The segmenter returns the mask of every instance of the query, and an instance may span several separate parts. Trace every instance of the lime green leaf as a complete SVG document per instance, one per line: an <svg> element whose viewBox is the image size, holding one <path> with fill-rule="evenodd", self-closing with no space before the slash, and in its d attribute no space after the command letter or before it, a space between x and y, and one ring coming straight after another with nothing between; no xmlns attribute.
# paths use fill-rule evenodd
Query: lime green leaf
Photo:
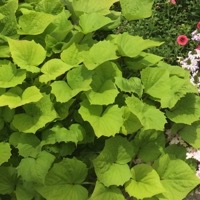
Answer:
<svg viewBox="0 0 200 200"><path fill-rule="evenodd" d="M151 131L140 131L136 136L134 140L133 139L134 146L138 146L139 151L138 152L138 156L142 161L147 163L155 160L160 156L163 151L165 144L165 137L163 132L156 131L149 130Z"/></svg>
<svg viewBox="0 0 200 200"><path fill-rule="evenodd" d="M154 196L155 195L163 192L165 190L164 189L161 183L159 176L155 170L150 166L145 164L138 164L131 169L132 176L131 180L127 183L125 185L125 189L128 194L133 197L136 197L137 199L141 199Z"/></svg>
<svg viewBox="0 0 200 200"><path fill-rule="evenodd" d="M40 0L38 4L36 5L35 10L41 12L43 12L51 14L55 14L55 15L59 13L63 10L64 5L62 4L60 0L55 0L52 2L48 0Z"/></svg>
<svg viewBox="0 0 200 200"><path fill-rule="evenodd" d="M41 151L38 155L36 159L30 157L22 159L18 167L18 175L20 175L24 181L38 183L39 185L39 183L43 184L45 180L45 177L53 162L55 158L53 155L45 151Z"/></svg>
<svg viewBox="0 0 200 200"><path fill-rule="evenodd" d="M153 68L149 67L144 69L143 69L141 73L141 79L144 86L144 90L145 92L153 97L158 98L162 98L163 95L169 95L170 87L170 82L169 73L167 69Z"/></svg>
<svg viewBox="0 0 200 200"><path fill-rule="evenodd" d="M92 78L93 79L91 85L92 90L90 90L87 92L86 93L88 99L91 104L100 105L108 105L114 103L115 99L119 92L118 91L113 81L114 78L119 76L119 77L123 76L121 74L121 72L114 63L110 62L106 62L98 67L94 70L94 74Z"/></svg>
<svg viewBox="0 0 200 200"><path fill-rule="evenodd" d="M66 72L72 68L61 60L59 59L52 59L48 61L42 66L41 71L44 74L39 77L39 81L42 82L47 83L48 81L55 80L58 76L62 75Z"/></svg>
<svg viewBox="0 0 200 200"><path fill-rule="evenodd" d="M170 160L169 155L165 155L155 162L153 166L154 168L158 173L160 177L162 184L165 189L165 192L163 193L164 197L163 200L172 200L176 199L177 200L181 200L193 189L200 183L200 179L196 176L193 170L183 161L178 159L176 160Z"/></svg>
<svg viewBox="0 0 200 200"><path fill-rule="evenodd" d="M67 102L79 93L79 92L84 91L91 89L90 84L92 80L90 71L83 67L79 67L73 69L67 73L67 79L68 83L64 81L55 81L55 82L51 84L51 89L52 87L51 93L55 95L57 102L61 102L62 103Z"/></svg>
<svg viewBox="0 0 200 200"><path fill-rule="evenodd" d="M2 3L6 3L3 5L1 4L0 8L0 12L3 16L4 14L4 18L0 20L0 32L2 35L11 36L16 34L17 32L17 23L16 16L15 14L18 7L18 0L10 0Z"/></svg>
<svg viewBox="0 0 200 200"><path fill-rule="evenodd" d="M44 60L46 56L46 52L43 47L39 44L35 43L34 41L20 40L16 40L8 39L9 47L10 47L11 55L13 59L15 64L16 64L21 68L34 73L40 72L40 70L38 67L38 65L42 63Z"/></svg>
<svg viewBox="0 0 200 200"><path fill-rule="evenodd" d="M69 129L69 130L63 127L59 126L60 125L55 126L48 131L44 132L42 139L42 145L59 143L63 142L67 143L68 142L73 142L76 144L80 141L82 141L84 136L84 129L78 124L72 124Z"/></svg>
<svg viewBox="0 0 200 200"><path fill-rule="evenodd" d="M39 129L43 127L48 123L54 120L57 116L57 114L55 110L54 109L53 104L51 101L49 96L48 95L44 95L44 96L41 100L36 103L34 103L27 105L23 106L25 113L16 114L12 122L12 125L18 130L25 133L34 133ZM26 123L23 122L27 121L26 122Z"/></svg>
<svg viewBox="0 0 200 200"><path fill-rule="evenodd" d="M25 70L17 69L16 68L12 63L7 63L9 64L0 64L0 87L2 88L6 88L13 87L17 85L22 83L26 77L26 72Z"/></svg>
<svg viewBox="0 0 200 200"><path fill-rule="evenodd" d="M55 95L57 103L58 102L64 103L67 102L75 96L80 92L80 90L76 90L76 91L71 89L68 84L64 81L55 81L55 82L51 84L51 89L52 87L51 93Z"/></svg>
<svg viewBox="0 0 200 200"><path fill-rule="evenodd" d="M77 68L75 68L71 70L67 73L66 79L70 87L71 88L75 91L86 91L90 89L91 89L90 85L92 81L92 72L84 67L85 66L80 66Z"/></svg>
<svg viewBox="0 0 200 200"><path fill-rule="evenodd" d="M136 0L132 1L128 0L120 0L120 2L122 9L122 13L125 17L126 19L131 20L136 20L150 17L152 14L152 6L154 2L153 0Z"/></svg>
<svg viewBox="0 0 200 200"><path fill-rule="evenodd" d="M113 44L109 41L104 41L106 40L102 41L101 41L93 45L89 50L90 51L86 51L83 53L84 61L85 66L90 70L92 70L94 69L101 64L107 61L114 60L118 58L116 54L117 46Z"/></svg>
<svg viewBox="0 0 200 200"><path fill-rule="evenodd" d="M118 133L123 123L123 119L122 117L123 113L122 109L118 108L118 106L116 105L107 107L105 111L103 113L103 108L102 106L94 105L90 105L89 102L85 101L86 102L81 103L81 108L80 106L79 112L81 115L84 121L88 121L94 130L96 136L99 137L104 136L102 135L109 137L109 136L113 136Z"/></svg>
<svg viewBox="0 0 200 200"><path fill-rule="evenodd" d="M132 113L130 111L128 108L129 107L123 107L124 114L123 112L123 114L124 122L120 132L124 134L131 134L137 131L141 128L142 128L142 126L138 118Z"/></svg>
<svg viewBox="0 0 200 200"><path fill-rule="evenodd" d="M138 56L142 51L151 47L159 46L163 43L160 42L147 39L145 40L141 37L137 36L133 36L127 33L122 33L124 34L112 35L110 37L111 41L118 46L118 51L121 56L131 57L132 58Z"/></svg>
<svg viewBox="0 0 200 200"><path fill-rule="evenodd" d="M71 43L73 44L71 45L61 53L61 59L67 64L73 66L75 66L81 63L82 61L83 63L84 58L82 56L81 52L81 48L77 45L75 43Z"/></svg>
<svg viewBox="0 0 200 200"><path fill-rule="evenodd" d="M4 164L3 163L8 161L11 155L11 150L10 145L11 144L7 143L0 142L0 165Z"/></svg>
<svg viewBox="0 0 200 200"><path fill-rule="evenodd" d="M9 46L5 45L1 45L0 48L0 58L9 58L10 57L10 53Z"/></svg>
<svg viewBox="0 0 200 200"><path fill-rule="evenodd" d="M0 106L9 106L10 109L15 108L25 104L29 104L30 103L39 101L43 96L42 95L37 87L33 86L26 88L24 91L19 87L12 88L7 92L0 96Z"/></svg>
<svg viewBox="0 0 200 200"><path fill-rule="evenodd" d="M180 100L171 110L166 112L168 118L172 121L177 123L181 123L190 125L194 122L199 120L200 118L200 97L195 95L196 94L188 94Z"/></svg>
<svg viewBox="0 0 200 200"><path fill-rule="evenodd" d="M53 15L42 12L38 12L27 10L21 11L24 12L22 16L19 17L19 25L18 34L23 35L37 35L43 33L44 31L47 27L55 18Z"/></svg>
<svg viewBox="0 0 200 200"><path fill-rule="evenodd" d="M90 13L88 14L84 13L84 14L80 16L79 21L79 26L81 27L81 31L85 34L87 34L91 32L95 31L112 22L112 20L110 18L106 17L101 14L97 13L93 12L95 13Z"/></svg>
<svg viewBox="0 0 200 200"><path fill-rule="evenodd" d="M116 77L115 79L115 83L120 90L124 92L134 93L138 95L140 98L142 95L144 86L143 88L143 86L140 79L136 77L131 77L130 79L126 79L122 77Z"/></svg>
<svg viewBox="0 0 200 200"><path fill-rule="evenodd" d="M131 160L133 153L133 148L130 142L128 142L125 138L118 136L106 140L105 146L103 150L98 157L96 157L93 161L95 171L99 181L103 183L105 186L109 186L114 185L118 186L122 185L130 179L131 175L131 173L128 165L126 164Z"/></svg>
<svg viewBox="0 0 200 200"><path fill-rule="evenodd" d="M99 82L99 84L96 79L95 85L94 83L92 88L93 89L86 93L88 99L91 104L100 105L108 105L114 103L115 99L119 93L115 85L112 80L108 80L102 83L103 82ZM103 85L100 85L101 84Z"/></svg>
<svg viewBox="0 0 200 200"><path fill-rule="evenodd" d="M14 192L16 186L17 178L16 169L11 167L2 167L1 165L0 170L0 194L12 194L10 193Z"/></svg>
<svg viewBox="0 0 200 200"><path fill-rule="evenodd" d="M70 200L87 200L88 198L88 193L86 189L80 185L85 179L87 175L87 168L85 164L83 162L76 159L75 158L71 159L65 158L67 159L64 159L60 162L55 164L52 168L48 173L45 180L45 185L43 186L37 186L36 188L39 193L45 198L49 200L61 199Z"/></svg>
<svg viewBox="0 0 200 200"><path fill-rule="evenodd" d="M198 121L196 122L191 125L187 125L182 128L178 133L180 134L181 138L195 148L198 149L200 148L200 122Z"/></svg>
<svg viewBox="0 0 200 200"><path fill-rule="evenodd" d="M170 65L169 67L165 66L166 67L158 68L153 68L149 67L141 71L141 77L143 84L145 88L145 92L155 98L156 98L156 100L160 101L162 109L167 107L172 108L177 102L179 100L188 92L189 93L192 91L190 87L187 86L191 83L189 81L189 77L185 77L184 75L184 78L178 77L181 75L176 75L170 76ZM172 67L176 68L176 65Z"/></svg>
<svg viewBox="0 0 200 200"><path fill-rule="evenodd" d="M164 126L166 122L166 118L164 114L159 110L153 106L147 105L149 104L144 103L137 98L133 96L132 97L128 97L126 100L126 103L131 112L139 119L145 131L146 130L154 129L157 130L164 130Z"/></svg>
<svg viewBox="0 0 200 200"><path fill-rule="evenodd" d="M120 0L101 0L100 2L97 0L74 0L73 3L73 8L77 16L79 16L84 13L98 13L104 15L106 15L110 13L110 7L116 2Z"/></svg>
<svg viewBox="0 0 200 200"><path fill-rule="evenodd" d="M67 35L73 28L73 26L70 20L66 20L70 17L70 12L64 9L63 10L63 11L57 15L56 16L55 20L51 23L48 34L45 39L46 44L47 48L49 47L53 47L51 48L55 47L53 46L64 40ZM51 40L49 40L48 39L48 36L50 36L50 38L54 39L54 42L52 44ZM49 43L48 45L48 41L50 42Z"/></svg>
<svg viewBox="0 0 200 200"><path fill-rule="evenodd" d="M95 187L94 191L93 191L92 195L89 200L100 200L104 199L113 200L125 200L125 199L119 188L118 188L114 186L109 187L105 187L103 184L98 181L97 180Z"/></svg>
<svg viewBox="0 0 200 200"><path fill-rule="evenodd" d="M127 58L126 57L125 62L128 68L134 71L140 71L145 68L151 66L155 65L156 64L161 60L163 59L163 58L154 54L142 52L135 58Z"/></svg>

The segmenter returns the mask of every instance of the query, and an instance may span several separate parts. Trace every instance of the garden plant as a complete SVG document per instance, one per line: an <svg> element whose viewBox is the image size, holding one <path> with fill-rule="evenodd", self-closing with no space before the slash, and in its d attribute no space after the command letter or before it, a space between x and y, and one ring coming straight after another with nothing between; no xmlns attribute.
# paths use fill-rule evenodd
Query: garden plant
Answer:
<svg viewBox="0 0 200 200"><path fill-rule="evenodd" d="M116 32L125 20L132 21L151 17L154 0L28 0L22 1L12 0L2 1L0 3L0 200L8 200L146 200L183 200L187 194L200 184L200 179L197 175L198 164L194 158L188 155L188 147L197 150L200 146L200 99L197 86L190 83L190 72L182 67L165 62L163 57L148 51L152 48L160 48L164 41L145 38L122 31ZM181 138L178 142L174 142L174 138Z"/></svg>

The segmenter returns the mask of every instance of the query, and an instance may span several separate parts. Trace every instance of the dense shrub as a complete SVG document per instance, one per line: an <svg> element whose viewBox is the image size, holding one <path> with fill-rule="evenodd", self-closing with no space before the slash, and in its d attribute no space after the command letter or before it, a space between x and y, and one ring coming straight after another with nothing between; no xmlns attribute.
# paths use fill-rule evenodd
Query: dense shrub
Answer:
<svg viewBox="0 0 200 200"><path fill-rule="evenodd" d="M134 20L150 17L153 1L149 0L62 0L29 0L23 1L9 0L1 3L0 8L0 144L0 199L34 200L46 200L123 200L133 199L156 200L181 200L194 188L200 183L200 179L196 175L197 165L192 158L186 161L186 149L189 145L196 149L200 148L199 132L200 126L200 98L196 87L190 84L190 73L178 66L173 66L162 61L162 57L144 51L152 47L159 47L163 42L145 39L139 36L133 36L125 32L121 34L113 34L113 30L120 26L122 15L128 20ZM173 137L182 136L183 143L171 143ZM114 3L119 3L117 12Z"/></svg>

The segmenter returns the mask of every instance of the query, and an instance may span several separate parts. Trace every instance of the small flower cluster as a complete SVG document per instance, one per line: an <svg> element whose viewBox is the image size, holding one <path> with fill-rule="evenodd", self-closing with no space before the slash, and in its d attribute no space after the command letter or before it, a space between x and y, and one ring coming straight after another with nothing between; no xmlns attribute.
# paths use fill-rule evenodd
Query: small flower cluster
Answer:
<svg viewBox="0 0 200 200"><path fill-rule="evenodd" d="M178 61L182 67L190 71L191 75L191 79L190 80L192 84L197 86L200 94L200 45L198 45L193 51L189 51L188 53L188 57L184 58L178 57ZM191 38L192 40L197 42L200 43L200 21L199 23L198 21L196 30L192 32L192 36ZM177 43L182 46L184 46L187 44L189 39L185 35L181 35L177 37Z"/></svg>

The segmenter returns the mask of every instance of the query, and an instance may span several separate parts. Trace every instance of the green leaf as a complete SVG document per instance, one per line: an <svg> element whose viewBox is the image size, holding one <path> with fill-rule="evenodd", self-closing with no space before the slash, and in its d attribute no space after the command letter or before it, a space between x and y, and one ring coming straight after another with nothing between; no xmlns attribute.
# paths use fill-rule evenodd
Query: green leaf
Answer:
<svg viewBox="0 0 200 200"><path fill-rule="evenodd" d="M123 123L123 117L122 119L123 111L116 105L112 106L108 106L104 112L102 106L94 105L90 105L89 102L85 101L81 104L79 111L84 121L88 121L94 130L96 136L99 137L104 136L102 135L109 137L109 136L113 136L118 133Z"/></svg>
<svg viewBox="0 0 200 200"><path fill-rule="evenodd" d="M35 189L34 191L33 189L34 185L33 187L33 183L26 182L22 183L21 184L19 183L17 184L15 192L17 199L24 200L32 200L34 197L36 193Z"/></svg>
<svg viewBox="0 0 200 200"><path fill-rule="evenodd" d="M8 41L12 58L13 58L15 64L16 64L21 68L31 72L34 73L40 72L40 70L38 67L38 65L42 63L46 57L46 52L43 47L39 44L35 43L34 41L22 40L18 40L8 39Z"/></svg>
<svg viewBox="0 0 200 200"><path fill-rule="evenodd" d="M25 133L34 133L39 129L43 127L48 123L52 121L56 118L57 118L57 114L54 108L49 96L48 95L44 95L44 96L41 100L36 103L34 103L27 105L23 106L23 108L25 111L24 113L16 114L12 122L12 125L18 130ZM23 122L27 121L26 122L26 123Z"/></svg>
<svg viewBox="0 0 200 200"><path fill-rule="evenodd" d="M145 103L144 103L137 98L133 96L132 97L128 97L126 100L126 103L131 112L139 119L141 124L142 124L144 130L148 130L152 129L159 130L164 130L164 126L166 122L166 118L164 114L154 106L151 106Z"/></svg>
<svg viewBox="0 0 200 200"><path fill-rule="evenodd" d="M35 147L39 145L40 141L37 137L36 135L32 134L28 134L17 132L15 132L11 134L9 138L9 143L15 147L16 147L20 144L28 144L34 147Z"/></svg>
<svg viewBox="0 0 200 200"><path fill-rule="evenodd" d="M114 186L109 187L105 187L103 184L98 181L97 180L95 187L95 188L89 200L100 200L104 199L113 200L125 200L125 199L122 193L119 188L118 188Z"/></svg>
<svg viewBox="0 0 200 200"><path fill-rule="evenodd" d="M21 176L24 181L37 183L40 184L44 184L45 180L45 177L53 162L55 158L53 155L45 151L41 151L38 155L36 159L31 157L25 158L22 159L18 167L18 175Z"/></svg>
<svg viewBox="0 0 200 200"><path fill-rule="evenodd" d="M120 90L124 92L133 93L137 94L140 98L142 96L143 92L143 88L144 88L142 84L140 79L136 77L131 77L130 79L126 79L122 77L116 77L115 79L115 83Z"/></svg>
<svg viewBox="0 0 200 200"><path fill-rule="evenodd" d="M81 63L82 61L83 63L84 58L82 57L81 48L77 45L74 43L72 43L67 49L63 50L63 52L61 54L61 59L67 64L73 66L75 66Z"/></svg>
<svg viewBox="0 0 200 200"><path fill-rule="evenodd" d="M144 86L144 90L145 92L153 97L158 98L162 98L162 96L169 96L170 91L171 87L170 86L170 82L169 73L167 69L155 68L149 67L144 69L143 69L141 73L141 79Z"/></svg>
<svg viewBox="0 0 200 200"><path fill-rule="evenodd" d="M145 92L153 97L158 101L161 103L161 107L164 108L168 107L170 108L174 107L174 106L177 102L179 100L187 93L191 93L192 91L190 87L187 86L191 83L189 81L189 77L185 76L180 78L180 74L174 75L176 74L172 74L171 69L172 66L162 66L162 69L161 67L153 68L149 67L141 71L141 77L143 84L145 88ZM179 67L173 66L174 68L178 68ZM181 70L179 70L180 72L181 74Z"/></svg>
<svg viewBox="0 0 200 200"><path fill-rule="evenodd" d="M97 13L93 12L95 13L88 13L90 14L86 13L88 14L85 13L79 17L79 25L81 28L78 27L78 29L82 29L80 30L85 34L87 34L91 32L95 31L112 22L112 20L110 18L106 17L101 14Z"/></svg>
<svg viewBox="0 0 200 200"><path fill-rule="evenodd" d="M87 175L87 168L85 164L81 161L78 160L74 158L72 159L66 158L61 161L61 162L54 164L54 165L48 173L45 180L45 185L43 186L37 186L36 188L39 193L45 198L49 200L56 200L54 199L63 200L61 199L70 200L87 200L88 198L88 194L87 190L83 187L82 188L81 184L85 179Z"/></svg>
<svg viewBox="0 0 200 200"><path fill-rule="evenodd" d="M123 107L124 114L123 112L123 114L124 122L120 132L124 134L131 134L137 132L141 127L142 129L142 126L138 118L132 113L130 111L128 108L129 107Z"/></svg>
<svg viewBox="0 0 200 200"><path fill-rule="evenodd" d="M160 156L164 149L165 145L165 137L163 132L152 130L154 131L151 130L147 131L140 131L136 136L133 141L134 146L138 146L139 151L138 152L138 156L142 161L147 163L155 160Z"/></svg>
<svg viewBox="0 0 200 200"><path fill-rule="evenodd" d="M200 97L195 95L196 94L188 94L180 100L171 110L166 112L167 117L172 121L176 123L181 123L190 125L194 122L199 120L200 118Z"/></svg>
<svg viewBox="0 0 200 200"><path fill-rule="evenodd" d="M117 47L109 41L104 41L106 40L102 41L101 41L93 45L89 50L90 51L86 51L81 55L84 57L84 61L83 61L85 65L89 70L93 70L94 69L101 64L107 61L114 60L115 60L118 58L116 54Z"/></svg>
<svg viewBox="0 0 200 200"><path fill-rule="evenodd" d="M93 161L95 171L99 181L103 183L106 187L113 185L119 186L122 185L130 179L131 175L131 173L128 165L126 164L131 160L133 153L133 148L130 142L129 142L124 138L120 136L116 136L106 140L105 146L102 152Z"/></svg>
<svg viewBox="0 0 200 200"><path fill-rule="evenodd" d="M108 105L114 103L115 99L117 96L119 92L116 87L113 81L115 77L122 77L121 72L114 63L110 62L106 62L98 67L94 70L94 74L92 78L91 88L93 88L87 92L86 91L86 95L88 99L91 104L100 105Z"/></svg>
<svg viewBox="0 0 200 200"><path fill-rule="evenodd" d="M55 15L59 13L63 10L64 5L62 4L60 0L54 0L53 2L48 0L40 0L38 4L37 4L35 8L37 10L35 11L43 12L51 14L55 14Z"/></svg>
<svg viewBox="0 0 200 200"><path fill-rule="evenodd" d="M102 82L97 83L99 82L96 81L93 85L92 90L86 93L88 99L91 104L100 105L108 105L114 103L115 99L119 93L113 81L112 80L108 80L102 83Z"/></svg>
<svg viewBox="0 0 200 200"><path fill-rule="evenodd" d="M131 169L132 176L131 180L127 183L125 185L125 189L128 194L133 197L136 197L137 199L141 199L154 196L155 195L163 192L165 190L164 189L161 183L159 176L155 170L150 166L145 164L138 164Z"/></svg>
<svg viewBox="0 0 200 200"><path fill-rule="evenodd" d="M67 143L68 142L73 142L76 144L81 141L82 141L85 133L83 128L78 124L72 124L69 128L69 130L65 128L58 125L57 125L50 129L50 131L46 131L42 136L42 145L59 143L63 142Z"/></svg>
<svg viewBox="0 0 200 200"><path fill-rule="evenodd" d="M67 73L67 78L68 83L64 81L56 81L51 84L51 89L52 87L51 93L55 95L57 102L59 102L63 103L67 102L75 96L80 92L82 91L86 91L90 89L90 84L92 80L90 71L83 67L79 67L73 69Z"/></svg>
<svg viewBox="0 0 200 200"><path fill-rule="evenodd" d="M1 45L0 48L0 58L9 58L10 57L10 53L9 46L7 45Z"/></svg>
<svg viewBox="0 0 200 200"><path fill-rule="evenodd" d="M169 154L169 156L172 156L178 159L185 160L186 158L186 152L187 152L186 148L180 145L173 144L168 146L167 146L164 150L166 154Z"/></svg>
<svg viewBox="0 0 200 200"><path fill-rule="evenodd" d="M72 68L61 60L59 59L52 59L48 61L42 66L41 71L43 74L39 77L39 81L42 82L46 83L52 80L54 80L58 77L64 74Z"/></svg>
<svg viewBox="0 0 200 200"><path fill-rule="evenodd" d="M10 145L11 144L7 143L0 142L0 165L1 165L9 160L9 159L11 155L11 150Z"/></svg>
<svg viewBox="0 0 200 200"><path fill-rule="evenodd" d="M13 64L8 62L7 64L0 64L0 87L2 88L6 88L15 87L15 86L20 84L25 80L26 76L26 72L25 70L17 69L16 68Z"/></svg>
<svg viewBox="0 0 200 200"><path fill-rule="evenodd" d="M135 58L127 58L126 57L125 62L128 68L134 71L140 71L145 68L148 67L153 66L159 62L159 61L163 59L163 58L154 54L143 52L142 52Z"/></svg>
<svg viewBox="0 0 200 200"><path fill-rule="evenodd" d="M16 186L17 178L16 169L12 167L2 167L1 165L0 170L0 194L10 194L14 192Z"/></svg>
<svg viewBox="0 0 200 200"><path fill-rule="evenodd" d="M116 35L110 35L109 38L110 39L112 43L116 44L118 48L118 53L122 56L130 57L132 58L138 56L142 51L151 47L161 46L159 45L163 44L160 42L147 39L145 40L141 37L137 36L133 36L126 32L125 33Z"/></svg>
<svg viewBox="0 0 200 200"><path fill-rule="evenodd" d="M196 176L193 170L183 161L178 159L174 160L175 159L171 160L170 159L168 155L165 155L155 162L153 166L156 171L157 171L160 177L162 184L165 189L165 193L164 191L163 196L161 199L166 200L172 200L176 199L177 200L181 200L193 189L200 183L200 179Z"/></svg>
<svg viewBox="0 0 200 200"><path fill-rule="evenodd" d="M33 86L26 88L24 91L19 87L12 88L2 95L0 97L0 106L9 106L10 109L18 107L22 105L28 104L33 102L37 102L43 97L38 88L34 86Z"/></svg>
<svg viewBox="0 0 200 200"><path fill-rule="evenodd" d="M23 14L23 15L19 17L18 26L19 24L18 34L23 35L37 35L43 33L44 31L47 27L55 18L53 15L42 12L30 11L31 10L22 9L21 10Z"/></svg>
<svg viewBox="0 0 200 200"><path fill-rule="evenodd" d="M18 1L16 0L8 0L10 1L6 1L4 5L0 6L0 12L3 16L4 14L4 18L0 20L0 32L2 35L11 36L16 34L17 32L17 23L16 16L15 14L18 7Z"/></svg>
<svg viewBox="0 0 200 200"><path fill-rule="evenodd" d="M178 133L184 141L185 141L195 148L198 149L200 148L200 122L198 121L196 122L191 125L185 125Z"/></svg>
<svg viewBox="0 0 200 200"><path fill-rule="evenodd" d="M106 15L110 13L110 8L113 4L114 3L118 1L119 0L101 0L100 2L97 0L74 0L72 6L73 4L73 8L77 16L79 16L84 13L96 13L104 15Z"/></svg>
<svg viewBox="0 0 200 200"><path fill-rule="evenodd" d="M127 20L136 20L150 17L152 14L152 6L154 2L153 0L136 0L132 1L128 0L120 0L120 2L122 9L122 14L124 15Z"/></svg>

